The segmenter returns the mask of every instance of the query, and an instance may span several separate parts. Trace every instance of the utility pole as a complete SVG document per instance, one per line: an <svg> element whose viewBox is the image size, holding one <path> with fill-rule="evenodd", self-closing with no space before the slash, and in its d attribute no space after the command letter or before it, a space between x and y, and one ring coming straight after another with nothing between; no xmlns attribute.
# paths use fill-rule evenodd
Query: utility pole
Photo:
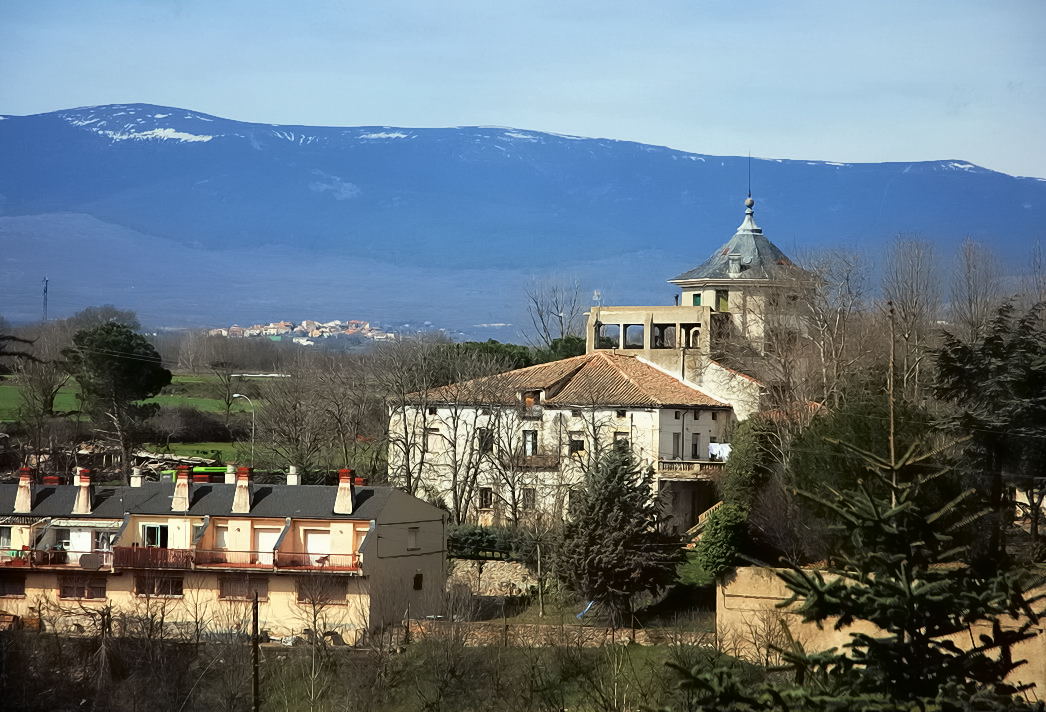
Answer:
<svg viewBox="0 0 1046 712"><path fill-rule="evenodd" d="M260 707L259 684L259 603L257 590L253 592L252 611L252 632L251 636L252 648L252 712L259 712Z"/></svg>
<svg viewBox="0 0 1046 712"><path fill-rule="evenodd" d="M48 320L48 285L49 281L45 274L45 276L42 281L43 288L42 293L42 322L46 324Z"/></svg>

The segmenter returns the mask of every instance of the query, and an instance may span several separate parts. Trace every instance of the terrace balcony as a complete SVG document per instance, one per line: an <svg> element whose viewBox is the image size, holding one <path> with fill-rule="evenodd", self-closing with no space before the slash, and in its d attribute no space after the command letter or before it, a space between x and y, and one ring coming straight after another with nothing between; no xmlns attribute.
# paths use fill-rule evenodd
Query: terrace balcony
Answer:
<svg viewBox="0 0 1046 712"><path fill-rule="evenodd" d="M358 572L361 568L361 562L357 553L341 554L325 554L271 551L237 551L221 549L207 550L147 548L143 547L117 547L114 551L113 564L115 568L148 569L215 570L251 570L271 572L284 571L307 572Z"/></svg>
<svg viewBox="0 0 1046 712"><path fill-rule="evenodd" d="M710 480L723 471L725 463L721 461L703 460L669 460L661 459L657 461L656 470L658 477L663 480Z"/></svg>
<svg viewBox="0 0 1046 712"><path fill-rule="evenodd" d="M93 550L89 551L54 549L32 549L24 548L20 550L0 550L0 568L59 569L109 570L113 567L113 552L106 550Z"/></svg>

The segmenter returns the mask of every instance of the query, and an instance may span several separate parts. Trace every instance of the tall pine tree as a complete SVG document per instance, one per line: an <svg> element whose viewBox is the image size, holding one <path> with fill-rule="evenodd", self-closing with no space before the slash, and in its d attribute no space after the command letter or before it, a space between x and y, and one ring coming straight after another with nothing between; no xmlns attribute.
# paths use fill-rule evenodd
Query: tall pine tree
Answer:
<svg viewBox="0 0 1046 712"><path fill-rule="evenodd" d="M585 476L585 487L573 504L570 518L565 527L556 558L556 568L564 583L579 596L602 605L610 614L614 625L630 620L633 597L640 592L656 592L673 582L678 564L683 560L681 537L663 532L661 505L653 493L651 468L641 469L626 444L620 442L603 454Z"/></svg>

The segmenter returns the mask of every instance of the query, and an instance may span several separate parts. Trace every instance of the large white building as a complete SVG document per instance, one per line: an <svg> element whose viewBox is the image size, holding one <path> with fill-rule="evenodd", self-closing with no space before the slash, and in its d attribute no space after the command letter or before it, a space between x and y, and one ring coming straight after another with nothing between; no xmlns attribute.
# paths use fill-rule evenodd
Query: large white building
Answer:
<svg viewBox="0 0 1046 712"><path fill-rule="evenodd" d="M754 201L747 199L744 219L733 237L700 266L669 281L682 290L674 306L601 306L589 312L585 355L477 379L415 394L411 404L391 414L390 475L413 491L441 501L459 521L517 521L544 513L559 516L568 505L571 491L580 485L585 466L614 440L627 440L641 464L654 468L656 483L675 529L689 529L717 499L713 480L728 453L733 424L759 410L764 386L755 377L728 367L713 357L728 343L744 343L751 354L763 353L770 330L788 322L776 317L801 286L803 273L764 236L754 220Z"/></svg>

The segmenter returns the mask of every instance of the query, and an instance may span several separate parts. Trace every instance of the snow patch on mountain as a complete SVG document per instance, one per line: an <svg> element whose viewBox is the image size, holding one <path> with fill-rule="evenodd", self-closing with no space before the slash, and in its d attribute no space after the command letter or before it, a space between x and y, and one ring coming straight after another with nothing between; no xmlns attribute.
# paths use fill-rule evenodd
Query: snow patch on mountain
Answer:
<svg viewBox="0 0 1046 712"><path fill-rule="evenodd" d="M95 132L108 137L115 141L130 140L149 140L153 139L166 140L172 140L180 142L209 142L215 137L211 135L199 135L178 131L172 128L158 128L145 131L135 132L136 131L124 132L112 131L100 129L94 129Z"/></svg>
<svg viewBox="0 0 1046 712"><path fill-rule="evenodd" d="M401 139L412 138L408 134L401 132L373 132L361 134L357 137L363 139Z"/></svg>

